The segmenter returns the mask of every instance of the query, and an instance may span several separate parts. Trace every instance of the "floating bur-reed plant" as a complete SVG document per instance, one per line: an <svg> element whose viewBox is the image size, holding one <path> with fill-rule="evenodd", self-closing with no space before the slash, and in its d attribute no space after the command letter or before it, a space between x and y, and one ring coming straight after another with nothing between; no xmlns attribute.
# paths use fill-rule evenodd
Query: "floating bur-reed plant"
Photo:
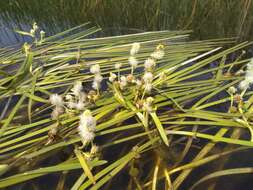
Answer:
<svg viewBox="0 0 253 190"><path fill-rule="evenodd" d="M188 31L163 31L93 39L86 38L100 29L95 27L88 28L88 23L49 37L43 36L42 43L33 42L26 51L5 48L0 50L0 99L1 103L0 154L0 188L16 185L20 183L44 188L31 180L52 173L57 173L62 176L52 187L64 187L71 183L71 189L97 189L102 188L113 189L119 186L129 189L179 189L186 184L194 188L207 180L224 175L247 173L252 173L252 168L243 168L227 170L224 164L219 165L219 171L212 170L198 174L199 181L193 181L191 177L194 169L207 163L211 163L236 152L248 150L253 146L251 129L252 121L252 91L248 90L244 92L243 97L234 88L239 86L245 77L230 69L230 75L225 75L229 68L238 68L242 70L251 61L241 56L235 60L225 64L226 58L232 53L246 49L252 43L246 42L233 46L230 41L224 39L210 41L182 42L188 35ZM79 170L79 178L65 177L71 175L73 170ZM219 66L208 67L215 61L219 61ZM62 159L55 159L62 154ZM214 188L218 181L213 181ZM221 46L232 46L228 49ZM236 146L232 150L230 145ZM225 95L220 97L220 92Z"/></svg>

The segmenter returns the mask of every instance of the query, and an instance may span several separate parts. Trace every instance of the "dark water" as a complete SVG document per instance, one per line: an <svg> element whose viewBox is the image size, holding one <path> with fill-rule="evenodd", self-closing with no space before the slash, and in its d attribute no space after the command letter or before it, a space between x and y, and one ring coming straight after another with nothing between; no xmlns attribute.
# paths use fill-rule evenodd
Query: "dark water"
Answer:
<svg viewBox="0 0 253 190"><path fill-rule="evenodd" d="M49 35L62 31L89 21L93 24L102 27L102 31L99 35L107 36L148 31L161 30L168 30L189 29L193 30L192 39L204 39L228 37L238 37L238 41L253 39L253 7L252 3L247 4L246 1L234 0L235 1L217 0L205 0L201 1L185 0L109 0L49 0L0 0L0 47L5 47L11 45L22 44L26 39L14 32L15 29L29 31L34 21ZM253 189L252 184L253 177L249 175L244 175L224 178L218 183L217 189L237 190L242 189ZM246 167L253 166L252 160L249 153L241 153L235 155L228 163L228 167ZM50 184L53 186L56 176L53 174L35 180L45 188ZM199 176L198 174L208 170L213 166L206 165L193 172L193 176ZM185 184L181 189L187 189L188 184L192 184L192 180L197 181L194 177L186 180ZM205 187L200 187L197 189L205 189ZM30 189L26 185L25 189Z"/></svg>
<svg viewBox="0 0 253 190"><path fill-rule="evenodd" d="M136 1L130 0L60 0L0 0L0 46L4 46L17 43L23 42L23 38L13 32L14 29L24 30L29 31L31 26L34 21L49 35L89 21L93 24L103 28L103 35L114 35L147 31L154 30L177 30L182 29L193 30L192 38L197 39L203 39L229 37L237 37L241 40L247 40L252 39L253 25L252 26L253 16L253 3L250 1L204 0L206 1L182 0L140 0Z"/></svg>

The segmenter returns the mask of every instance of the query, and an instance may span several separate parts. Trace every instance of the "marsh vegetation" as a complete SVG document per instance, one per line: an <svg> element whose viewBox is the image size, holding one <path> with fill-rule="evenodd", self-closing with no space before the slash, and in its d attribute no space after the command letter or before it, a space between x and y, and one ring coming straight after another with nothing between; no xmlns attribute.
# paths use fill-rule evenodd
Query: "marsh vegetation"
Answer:
<svg viewBox="0 0 253 190"><path fill-rule="evenodd" d="M179 30L166 30L170 20L161 20L159 16L172 7L181 7L176 2L164 5L164 1L152 1L157 8L153 18L149 18L145 13L145 19L153 21L144 30L161 30L159 31L143 31L122 35L116 32L112 36L102 37L103 29L92 23L86 23L61 31L47 32L44 27L47 23L40 14L37 23L33 23L26 29L16 27L15 33L27 41L20 46L2 47L0 51L0 188L13 189L139 189L210 189L208 190L246 188L250 186L253 171L251 158L253 143L253 94L251 87L253 80L253 61L251 57L252 42L241 42L251 30L251 25L244 31L249 14L244 10L245 17L236 30L227 30L222 35L227 38L196 40L197 34L185 29L194 26L195 21L192 15L183 28L180 21L171 20L178 23ZM81 6L88 15L85 7L96 9L114 8L114 4L106 3L102 1L87 1L85 5L80 1L74 2ZM35 18L36 3L30 5L20 0L16 5L30 7L30 14ZM127 3L122 0L118 7L125 5L124 13L132 5L136 6L139 2ZM238 6L238 4L230 4L226 1L215 1L217 6L228 5ZM251 1L245 1L244 8L251 11ZM198 1L190 5L197 7L203 5ZM140 18L130 11L131 18ZM57 7L52 5L47 11L53 10ZM73 11L73 20L75 15L83 13ZM226 179L233 179L233 183L227 183ZM192 8L188 7L184 13L188 13ZM194 16L201 13L191 12ZM116 20L119 25L112 28L123 26ZM9 4L0 8L4 10ZM179 19L180 15L174 14ZM51 1L52 4L59 1Z"/></svg>

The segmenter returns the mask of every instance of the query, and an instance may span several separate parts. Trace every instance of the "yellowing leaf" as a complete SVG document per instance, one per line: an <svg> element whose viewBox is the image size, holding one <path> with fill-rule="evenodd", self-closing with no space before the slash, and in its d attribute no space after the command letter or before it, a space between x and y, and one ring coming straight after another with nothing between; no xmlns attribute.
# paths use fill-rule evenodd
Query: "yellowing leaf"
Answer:
<svg viewBox="0 0 253 190"><path fill-rule="evenodd" d="M88 164L87 163L85 158L81 151L77 149L75 149L75 153L83 169L85 174L92 182L94 184L96 183L95 179L92 173L91 172L91 171Z"/></svg>

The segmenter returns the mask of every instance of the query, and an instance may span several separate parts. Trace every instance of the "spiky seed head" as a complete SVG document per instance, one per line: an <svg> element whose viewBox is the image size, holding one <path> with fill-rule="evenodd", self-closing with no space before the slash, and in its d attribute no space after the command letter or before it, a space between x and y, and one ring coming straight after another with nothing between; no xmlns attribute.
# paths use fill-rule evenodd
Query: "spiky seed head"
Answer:
<svg viewBox="0 0 253 190"><path fill-rule="evenodd" d="M91 142L93 141L95 137L95 133L91 131L90 132L87 128L83 128L82 126L79 126L78 129L80 137L81 137L82 141L86 143Z"/></svg>
<svg viewBox="0 0 253 190"><path fill-rule="evenodd" d="M163 49L159 49L155 51L154 51L150 56L155 59L158 60L162 59L164 57L165 53Z"/></svg>
<svg viewBox="0 0 253 190"><path fill-rule="evenodd" d="M71 90L76 97L78 97L82 91L83 89L82 82L80 81L76 81L72 89Z"/></svg>
<svg viewBox="0 0 253 190"><path fill-rule="evenodd" d="M230 86L232 87L229 87L228 92L231 94L235 94L237 90L234 86Z"/></svg>
<svg viewBox="0 0 253 190"><path fill-rule="evenodd" d="M136 68L138 64L138 62L136 58L132 56L130 56L128 62L129 60L129 63L131 67Z"/></svg>
<svg viewBox="0 0 253 190"><path fill-rule="evenodd" d="M99 73L97 75L96 73L94 77L94 81L95 81L99 83L101 83L103 79L103 76Z"/></svg>
<svg viewBox="0 0 253 190"><path fill-rule="evenodd" d="M130 51L130 55L133 56L137 54L139 52L140 48L140 43L134 42L136 43L133 43Z"/></svg>
<svg viewBox="0 0 253 190"><path fill-rule="evenodd" d="M144 83L148 83L152 82L153 78L153 74L150 72L145 72L144 76L143 77Z"/></svg>
<svg viewBox="0 0 253 190"><path fill-rule="evenodd" d="M145 86L145 91L147 92L151 92L152 88L152 84L150 83L146 83Z"/></svg>
<svg viewBox="0 0 253 190"><path fill-rule="evenodd" d="M148 71L152 69L155 65L156 64L154 59L153 58L149 58L145 60L144 65L145 70L149 70Z"/></svg>
<svg viewBox="0 0 253 190"><path fill-rule="evenodd" d="M86 128L90 131L95 132L96 130L96 120L92 115L92 114L90 110L87 110L83 112L80 116L80 126L84 127L82 128Z"/></svg>
<svg viewBox="0 0 253 190"><path fill-rule="evenodd" d="M114 81L117 77L117 75L113 73L110 73L109 81L111 82L115 82Z"/></svg>
<svg viewBox="0 0 253 190"><path fill-rule="evenodd" d="M239 83L239 87L241 90L245 90L249 88L249 82L246 80L244 80Z"/></svg>
<svg viewBox="0 0 253 190"><path fill-rule="evenodd" d="M117 70L121 68L122 64L120 63L116 63L115 65L115 69L117 69Z"/></svg>
<svg viewBox="0 0 253 190"><path fill-rule="evenodd" d="M94 74L96 74L100 73L100 68L99 64L94 64L96 65L92 65L90 68L90 72Z"/></svg>
<svg viewBox="0 0 253 190"><path fill-rule="evenodd" d="M96 81L93 81L92 86L92 88L98 90L96 89L100 89L101 85L101 83Z"/></svg>
<svg viewBox="0 0 253 190"><path fill-rule="evenodd" d="M63 99L60 95L56 94L52 94L51 96L50 94L50 99L49 99L52 105L59 106L57 107L62 107L64 104Z"/></svg>

